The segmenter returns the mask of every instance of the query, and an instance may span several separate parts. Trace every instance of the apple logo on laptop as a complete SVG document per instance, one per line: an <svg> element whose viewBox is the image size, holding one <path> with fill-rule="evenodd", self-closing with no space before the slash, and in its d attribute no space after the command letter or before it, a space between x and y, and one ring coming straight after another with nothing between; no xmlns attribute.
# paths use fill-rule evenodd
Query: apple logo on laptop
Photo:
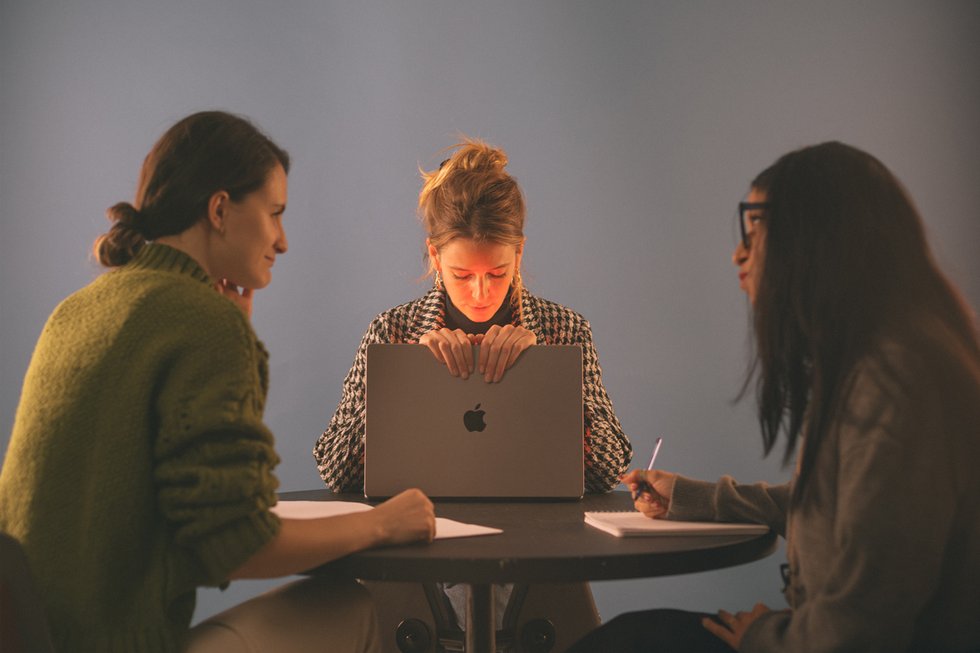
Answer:
<svg viewBox="0 0 980 653"><path fill-rule="evenodd" d="M463 418L464 425L469 432L481 432L486 428L486 424L484 420L485 410L480 410L480 404L478 403L474 409L465 412Z"/></svg>

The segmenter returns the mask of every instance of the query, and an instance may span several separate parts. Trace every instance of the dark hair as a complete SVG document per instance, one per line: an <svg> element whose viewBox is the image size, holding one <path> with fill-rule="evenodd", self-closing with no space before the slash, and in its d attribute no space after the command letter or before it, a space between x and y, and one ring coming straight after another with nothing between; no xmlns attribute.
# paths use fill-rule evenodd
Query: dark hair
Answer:
<svg viewBox="0 0 980 653"><path fill-rule="evenodd" d="M975 364L980 356L975 321L965 302L934 262L927 244L921 218L900 182L879 160L862 151L836 141L789 152L758 176L752 187L764 192L769 203L762 271L754 307L758 412L765 450L768 455L782 429L787 439L784 462L791 460L799 437L806 432L793 501L801 500L819 447L844 403L855 364L866 356L879 356L880 338L912 333L924 319L938 320L966 348Z"/></svg>
<svg viewBox="0 0 980 653"><path fill-rule="evenodd" d="M114 222L113 227L95 241L94 254L103 266L111 267L123 265L133 258L146 241L183 232L205 216L210 198L217 192L224 190L236 201L261 187L275 165L280 164L288 174L290 156L245 118L220 111L207 111L193 114L176 123L158 140L144 160L134 203L120 202L107 210L107 217Z"/></svg>

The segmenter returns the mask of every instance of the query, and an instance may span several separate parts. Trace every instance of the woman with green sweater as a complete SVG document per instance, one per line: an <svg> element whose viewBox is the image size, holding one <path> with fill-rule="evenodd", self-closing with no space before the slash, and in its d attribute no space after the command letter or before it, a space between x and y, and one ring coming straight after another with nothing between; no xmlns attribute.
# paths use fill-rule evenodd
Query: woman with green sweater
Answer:
<svg viewBox="0 0 980 653"><path fill-rule="evenodd" d="M287 199L288 155L246 120L223 112L203 112L182 119L162 136L144 161L134 204L120 203L108 210L114 226L95 243L96 257L111 270L62 302L45 325L28 370L0 480L0 528L22 542L43 598L55 644L59 650L179 651L240 650L378 650L374 609L356 583L307 579L263 595L191 629L197 586L225 586L231 579L285 577L369 546L433 539L433 504L418 490L410 490L368 512L315 520L280 519L269 510L276 503L275 442L262 417L268 382L267 354L249 323L253 291L270 283L272 265L288 248L282 221Z"/></svg>

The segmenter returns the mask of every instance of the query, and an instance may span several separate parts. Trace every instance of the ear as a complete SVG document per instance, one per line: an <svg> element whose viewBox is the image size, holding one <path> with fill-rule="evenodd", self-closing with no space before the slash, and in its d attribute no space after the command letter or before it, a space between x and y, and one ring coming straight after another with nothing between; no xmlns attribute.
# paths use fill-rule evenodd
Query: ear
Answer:
<svg viewBox="0 0 980 653"><path fill-rule="evenodd" d="M515 248L515 270L519 270L520 268L523 253L524 245L527 242L525 237Z"/></svg>
<svg viewBox="0 0 980 653"><path fill-rule="evenodd" d="M222 190L213 194L209 200L208 205L208 221L211 227L216 231L223 234L225 229L225 220L229 203L230 203L230 197L227 191Z"/></svg>
<svg viewBox="0 0 980 653"><path fill-rule="evenodd" d="M435 269L441 273L441 263L439 259L439 253L435 246L432 245L430 239L426 238L426 244L429 257Z"/></svg>

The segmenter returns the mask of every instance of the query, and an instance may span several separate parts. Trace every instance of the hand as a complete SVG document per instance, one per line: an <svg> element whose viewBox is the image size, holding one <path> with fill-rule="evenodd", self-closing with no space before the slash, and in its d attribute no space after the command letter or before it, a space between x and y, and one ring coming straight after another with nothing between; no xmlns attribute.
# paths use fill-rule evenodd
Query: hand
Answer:
<svg viewBox="0 0 980 653"><path fill-rule="evenodd" d="M419 340L419 344L427 346L439 362L445 364L452 376L461 376L465 380L474 370L473 345L475 343L475 336L464 333L461 329L449 330L447 327L425 333Z"/></svg>
<svg viewBox="0 0 980 653"><path fill-rule="evenodd" d="M478 368L486 382L499 382L502 378L505 370L512 366L523 351L537 342L536 336L532 331L520 326L507 325L502 327L494 324L481 339L477 339L480 346Z"/></svg>
<svg viewBox="0 0 980 653"><path fill-rule="evenodd" d="M245 288L240 288L233 283L226 279L221 279L214 285L217 291L234 302L242 311L250 320L252 308L253 289Z"/></svg>
<svg viewBox="0 0 980 653"><path fill-rule="evenodd" d="M370 514L377 518L381 536L378 545L392 545L403 544L419 541L431 542L435 536L435 523L434 506L422 491L417 489L408 489L376 507Z"/></svg>
<svg viewBox="0 0 980 653"><path fill-rule="evenodd" d="M721 624L709 618L704 618L701 623L707 630L721 639L737 651L744 634L754 621L762 615L771 611L768 607L761 603L757 603L751 612L739 612L733 615L723 610L719 610L718 617Z"/></svg>
<svg viewBox="0 0 980 653"><path fill-rule="evenodd" d="M669 510L672 494L677 474L656 470L633 470L622 478L622 483L628 486L635 496L634 505L636 509L651 518L664 518ZM653 493L649 491L652 487Z"/></svg>

